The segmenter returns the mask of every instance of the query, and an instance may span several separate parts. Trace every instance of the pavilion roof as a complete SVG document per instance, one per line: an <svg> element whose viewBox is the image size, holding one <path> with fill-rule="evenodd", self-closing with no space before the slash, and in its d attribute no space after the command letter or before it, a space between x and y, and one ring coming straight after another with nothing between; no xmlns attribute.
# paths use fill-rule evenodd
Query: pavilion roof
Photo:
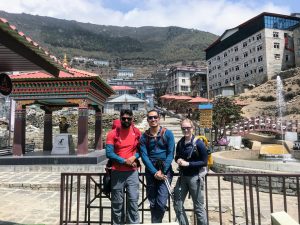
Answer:
<svg viewBox="0 0 300 225"><path fill-rule="evenodd" d="M26 71L43 70L55 76L58 76L60 70L64 70L64 69L60 61L54 56L44 49L37 43L20 31L18 31L16 27L8 23L6 19L0 17L0 63L0 72L22 71Z"/></svg>
<svg viewBox="0 0 300 225"><path fill-rule="evenodd" d="M97 74L71 68L66 68L66 72L61 70L58 77L54 77L44 72L39 71L27 73L16 74L10 75L13 85L13 90L10 96L16 100L33 100L47 104L55 104L68 105L66 99L76 99L87 98L94 104L104 103L109 96L115 93L113 89Z"/></svg>

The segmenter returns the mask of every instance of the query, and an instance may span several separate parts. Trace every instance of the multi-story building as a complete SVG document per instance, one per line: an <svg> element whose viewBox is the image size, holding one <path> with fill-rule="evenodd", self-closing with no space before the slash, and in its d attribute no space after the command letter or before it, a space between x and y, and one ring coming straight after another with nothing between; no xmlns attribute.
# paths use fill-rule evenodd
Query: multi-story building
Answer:
<svg viewBox="0 0 300 225"><path fill-rule="evenodd" d="M244 92L248 88L260 84L276 75L276 73L294 66L295 64L293 42L293 32L292 28L299 24L300 18L296 17L270 13L263 13L234 28L227 30L212 44L206 50L206 59L208 63L208 80L210 97L218 95L228 96Z"/></svg>
<svg viewBox="0 0 300 225"><path fill-rule="evenodd" d="M205 67L203 67L198 69L202 70L191 75L191 95L194 96L198 96L207 98L208 97L207 84L207 68Z"/></svg>
<svg viewBox="0 0 300 225"><path fill-rule="evenodd" d="M167 91L168 93L186 95L190 95L191 89L191 78L194 74L198 73L202 74L203 72L203 68L198 67L189 65L189 66L172 66L168 72L168 86Z"/></svg>
<svg viewBox="0 0 300 225"><path fill-rule="evenodd" d="M298 24L294 27L293 31L294 35L294 43L295 59L295 66L300 67L300 24Z"/></svg>

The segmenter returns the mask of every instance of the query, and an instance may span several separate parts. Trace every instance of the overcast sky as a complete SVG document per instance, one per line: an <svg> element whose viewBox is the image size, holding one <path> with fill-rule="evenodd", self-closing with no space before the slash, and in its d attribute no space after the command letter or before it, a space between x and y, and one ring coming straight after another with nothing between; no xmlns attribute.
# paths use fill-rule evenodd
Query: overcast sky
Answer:
<svg viewBox="0 0 300 225"><path fill-rule="evenodd" d="M0 9L12 13L26 13L36 15L53 17L63 19L80 21L103 25L129 26L133 27L148 26L158 26L162 27L169 26L177 26L196 29L209 32L220 35L226 30L234 27L257 15L262 12L268 12L284 14L288 15L293 12L300 12L300 0L4 0L0 2Z"/></svg>

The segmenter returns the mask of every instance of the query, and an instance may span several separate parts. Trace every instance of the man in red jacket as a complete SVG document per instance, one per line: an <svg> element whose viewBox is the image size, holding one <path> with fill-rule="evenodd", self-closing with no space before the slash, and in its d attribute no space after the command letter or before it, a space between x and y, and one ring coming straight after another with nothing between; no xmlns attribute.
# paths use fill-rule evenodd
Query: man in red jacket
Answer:
<svg viewBox="0 0 300 225"><path fill-rule="evenodd" d="M106 145L106 155L112 162L111 184L112 190L111 194L112 212L112 220L113 224L134 224L138 224L139 222L138 204L139 192L138 164L139 153L138 149L138 145L141 134L139 130L132 125L133 117L132 111L128 109L121 109L120 116L121 126L118 126L107 134ZM126 221L124 221L123 209L124 197L124 188L126 187L128 196Z"/></svg>

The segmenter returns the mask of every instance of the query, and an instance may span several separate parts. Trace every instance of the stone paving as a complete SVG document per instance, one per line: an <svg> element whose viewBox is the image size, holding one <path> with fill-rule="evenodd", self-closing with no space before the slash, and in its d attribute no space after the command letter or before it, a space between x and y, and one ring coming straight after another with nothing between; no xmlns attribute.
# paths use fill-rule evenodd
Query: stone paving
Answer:
<svg viewBox="0 0 300 225"><path fill-rule="evenodd" d="M60 183L60 171L102 172L105 164L103 163L95 166L88 166L84 165L80 166L42 166L38 165L30 166L0 166L0 225L25 224L40 224L55 225L59 224L60 195L59 191ZM208 179L208 208L210 225L220 224L219 213L221 209L222 219L222 225L233 224L232 211L231 183L220 179L221 195L221 207L219 211L218 184L217 178L209 176ZM234 184L234 200L235 220L236 224L242 225L246 224L244 190L242 185ZM261 216L261 224L265 225L270 224L270 202L268 193L259 192ZM287 201L288 212L293 218L297 220L298 201L296 197L288 196ZM283 199L282 195L273 195L274 209L275 212L283 210ZM181 136L178 130L178 120L174 119L166 118L165 127L171 122L170 129L176 129L176 140ZM247 190L248 214L248 218L250 221L249 194L249 190ZM186 207L190 209L192 204L190 198L186 202ZM257 225L257 207L255 207L255 216ZM254 192L254 198L255 206L257 203L256 194ZM146 214L145 221L149 221L150 216ZM97 216L99 212L94 212L91 216ZM175 221L174 212L172 214L172 220ZM175 186L175 178L172 185ZM165 222L167 220L165 215Z"/></svg>

